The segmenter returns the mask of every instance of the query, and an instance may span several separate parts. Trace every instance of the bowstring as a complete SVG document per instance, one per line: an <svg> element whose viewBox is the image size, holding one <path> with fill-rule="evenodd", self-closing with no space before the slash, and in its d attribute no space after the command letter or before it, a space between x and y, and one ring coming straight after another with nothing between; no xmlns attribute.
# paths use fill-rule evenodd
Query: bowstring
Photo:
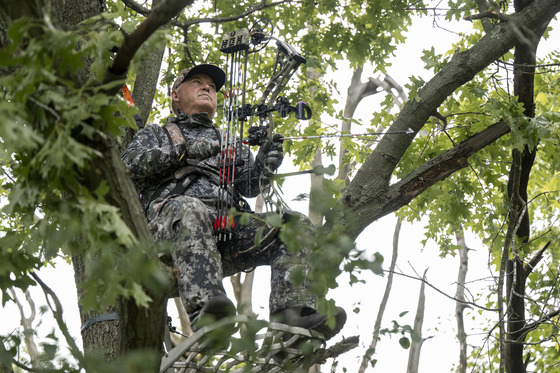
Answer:
<svg viewBox="0 0 560 373"><path fill-rule="evenodd" d="M227 201L229 199L228 192L228 176L227 163L229 143L229 132L231 125L232 105L233 83L233 78L226 81L224 93L223 112L219 134L220 140L219 180L219 194L217 210L218 210L218 215L214 224L214 228L216 233L221 240L225 239L225 232L228 206ZM225 70L228 77L234 77L233 70L235 65L234 58L234 53L226 59L226 66Z"/></svg>

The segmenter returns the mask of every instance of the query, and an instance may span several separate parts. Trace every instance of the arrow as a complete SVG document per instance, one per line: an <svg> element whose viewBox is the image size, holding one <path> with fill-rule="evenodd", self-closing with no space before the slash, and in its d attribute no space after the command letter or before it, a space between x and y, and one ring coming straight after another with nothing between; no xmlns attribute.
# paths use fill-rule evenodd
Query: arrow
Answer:
<svg viewBox="0 0 560 373"><path fill-rule="evenodd" d="M329 138L344 137L364 137L371 136L388 135L413 134L414 132L410 127L405 131L398 131L382 132L378 132L358 134L331 134L321 135L305 136L287 137L283 137L279 140L292 140L315 139Z"/></svg>

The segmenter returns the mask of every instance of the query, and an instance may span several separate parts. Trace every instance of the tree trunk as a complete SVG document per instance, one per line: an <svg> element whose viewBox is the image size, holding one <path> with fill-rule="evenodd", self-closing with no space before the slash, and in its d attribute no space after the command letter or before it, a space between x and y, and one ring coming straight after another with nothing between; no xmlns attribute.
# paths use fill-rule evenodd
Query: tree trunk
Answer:
<svg viewBox="0 0 560 373"><path fill-rule="evenodd" d="M364 88L361 82L361 78L363 70L363 66L358 66L353 72L349 87L348 86L346 101L343 113L344 118L351 119L353 116L358 105L361 101L363 97L362 92ZM340 143L339 166L339 172L336 179L343 180L348 184L347 180L351 165L343 162L347 152L342 141ZM340 133L350 133L352 126L351 121L342 121Z"/></svg>
<svg viewBox="0 0 560 373"><path fill-rule="evenodd" d="M342 121L340 133L350 133L352 129L352 123L348 120L352 119L358 106L364 98L384 91L392 93L395 100L395 105L401 109L402 103L406 97L402 89L390 76L386 75L383 79L370 77L366 83L361 82L363 70L363 66L358 66L354 71L347 92L347 96L343 116L349 121ZM339 165L339 172L336 179L344 180L347 185L349 182L348 176L354 164L343 162L347 152L342 141L340 146Z"/></svg>
<svg viewBox="0 0 560 373"><path fill-rule="evenodd" d="M530 223L527 203L528 199L527 189L531 170L535 159L537 149L536 145L532 150L526 146L521 152L514 148L512 158L519 160L513 162L508 188L508 195L509 199L519 200L518 210L513 216L518 217L514 221L510 220L509 225L516 225L515 234L517 243L512 246L512 258L507 261L507 285L506 290L507 306L507 328L505 350L505 369L507 373L526 373L526 366L524 360L524 343L525 337L523 330L526 325L525 314L525 296L526 274L524 268L523 258L517 250L519 246L528 243L530 234ZM515 47L514 58L514 94L524 106L524 114L529 118L534 118L535 114L534 91L534 79L537 48L548 21L535 28L533 33L527 34L526 38L519 40ZM533 2L533 0L514 0L515 12L520 12ZM519 170L512 170L518 165Z"/></svg>
<svg viewBox="0 0 560 373"><path fill-rule="evenodd" d="M407 369L407 373L419 373L419 364L421 348L424 341L422 338L422 327L424 318L425 302L425 281L423 281L420 288L419 297L416 314L413 329L419 338L417 341L413 339L412 340L409 353L409 357ZM427 269L423 273L423 280L426 279L426 275Z"/></svg>
<svg viewBox="0 0 560 373"><path fill-rule="evenodd" d="M36 369L41 367L39 363L39 354L37 346L35 342L35 332L33 324L36 314L36 309L35 304L30 294L29 290L25 290L25 297L29 306L30 310L29 316L26 316L23 304L20 302L14 289L10 287L10 291L20 313L20 323L23 328L24 339L28 355L29 353L32 368Z"/></svg>
<svg viewBox="0 0 560 373"><path fill-rule="evenodd" d="M152 300L150 307L146 309L138 307L132 297L128 299L122 299L107 311L118 313L118 334L107 334L107 327L113 329L104 322L100 322L91 326L89 331L94 337L90 340L94 349L98 350L110 345L116 354L138 349L149 349L153 351L161 351L163 342L163 335L166 325L166 305L171 287L168 283L167 289L159 288L145 289ZM136 190L132 182L128 177L114 142L106 138L96 138L88 144L102 154L91 166L88 173L83 176L85 186L92 191L96 189L100 181L97 175L104 175L109 187L109 192L105 198L110 204L119 208L123 218L138 240L146 245L152 245L152 239L148 226L138 199ZM85 267L76 273L78 290L84 274L83 270L88 268L85 262ZM89 310L82 310L82 321L90 317ZM168 270L167 278L172 278L169 268L164 268L162 263L162 271ZM159 260L155 255L145 260Z"/></svg>
<svg viewBox="0 0 560 373"><path fill-rule="evenodd" d="M148 121L156 91L162 60L163 60L164 48L160 46L157 46L151 51L141 65L137 75L137 78L134 84L134 89L132 93L132 97L136 105L140 111L140 116L144 124L148 123Z"/></svg>
<svg viewBox="0 0 560 373"><path fill-rule="evenodd" d="M231 276L230 279L235 297L237 302L237 306L240 311L240 314L249 315L254 315L252 307L252 292L254 280L254 276L255 272L251 271L244 274L244 277L241 273Z"/></svg>
<svg viewBox="0 0 560 373"><path fill-rule="evenodd" d="M181 297L174 297L174 302L177 309L182 333L188 336L192 335L193 333L191 326L191 322L189 318L185 308L180 298Z"/></svg>
<svg viewBox="0 0 560 373"><path fill-rule="evenodd" d="M73 256L72 261L77 291L78 303L82 328L81 335L85 354L91 353L100 354L105 361L114 361L119 355L119 324L118 320L108 320L96 323L86 328L86 323L94 318L104 314L109 315L122 313L119 301L112 306L107 308L104 313L94 310L84 309L80 304L80 300L84 298L86 294L79 286L86 278L85 270L86 265L82 256Z"/></svg>
<svg viewBox="0 0 560 373"><path fill-rule="evenodd" d="M362 361L359 369L359 373L364 373L367 368L371 363L371 358L375 352L375 350L379 336L383 317L391 291L393 278L394 268L395 268L398 254L398 245L401 227L402 223L400 218L398 218L395 228L393 238L393 246L391 262L389 267L386 286L382 300L380 304L373 331L372 340L362 359Z"/></svg>
<svg viewBox="0 0 560 373"><path fill-rule="evenodd" d="M317 190L321 190L323 187L324 175L318 175L310 174L310 194ZM313 209L309 208L308 214L310 219L314 225L318 227L322 225L324 217L322 213ZM320 144L315 152L314 157L310 165L312 169L313 168L320 165L323 165L322 150L322 145Z"/></svg>
<svg viewBox="0 0 560 373"><path fill-rule="evenodd" d="M468 251L469 249L466 244L463 231L461 226L461 231L456 232L457 244L460 246L459 251L459 256L460 262L457 283L457 288L455 297L458 301L456 303L456 310L455 312L457 324L457 336L459 343L459 364L457 372L460 373L467 373L467 336L465 332L464 319L464 309L467 307L460 301L465 301L465 289L466 277L468 269Z"/></svg>

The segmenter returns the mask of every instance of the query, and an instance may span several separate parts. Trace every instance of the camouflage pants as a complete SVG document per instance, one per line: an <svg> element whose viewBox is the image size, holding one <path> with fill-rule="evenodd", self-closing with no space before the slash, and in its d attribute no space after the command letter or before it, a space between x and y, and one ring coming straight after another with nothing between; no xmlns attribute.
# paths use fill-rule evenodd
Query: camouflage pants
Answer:
<svg viewBox="0 0 560 373"><path fill-rule="evenodd" d="M179 271L178 283L179 293L187 311L191 318L196 316L203 305L211 298L225 292L222 282L223 278L244 271L253 270L256 266L267 265L271 266L271 291L269 303L271 313L290 307L316 308L316 297L310 294L306 273L310 270L306 262L307 250L303 247L294 252L288 249L275 233L260 248L254 248L254 238L258 230L264 227L263 238L270 230L263 220L265 214L254 214L247 224L239 225L234 238L219 242L213 228L213 224L217 215L216 211L196 198L182 195L167 199L162 202L154 201L150 206L148 217L155 241L172 243L172 253L173 265ZM303 271L303 283L295 285L291 275L295 270ZM299 224L310 224L308 218L298 214Z"/></svg>

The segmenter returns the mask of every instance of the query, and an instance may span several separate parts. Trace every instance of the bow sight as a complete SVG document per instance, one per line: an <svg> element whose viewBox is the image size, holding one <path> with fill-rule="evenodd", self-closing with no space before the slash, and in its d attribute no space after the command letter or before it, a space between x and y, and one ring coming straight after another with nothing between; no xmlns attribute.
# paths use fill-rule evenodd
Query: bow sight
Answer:
<svg viewBox="0 0 560 373"><path fill-rule="evenodd" d="M260 125L249 128L249 136L243 141L250 145L259 145L267 137L271 138L273 129L271 114L277 111L282 118L293 112L296 118L302 120L309 120L312 115L311 108L302 100L293 107L285 97L277 96L286 85L291 77L297 70L301 64L305 63L306 59L291 46L285 42L272 36L272 23L266 19L255 23L250 30L245 28L227 33L222 40L220 51L228 55L228 67L226 71L228 81L224 95L224 120L230 123L238 121L242 123L252 116L259 118ZM247 56L264 48L272 40L276 41L277 51L272 75L268 82L258 103L253 105L245 103ZM263 31L266 26L270 26L271 32Z"/></svg>

